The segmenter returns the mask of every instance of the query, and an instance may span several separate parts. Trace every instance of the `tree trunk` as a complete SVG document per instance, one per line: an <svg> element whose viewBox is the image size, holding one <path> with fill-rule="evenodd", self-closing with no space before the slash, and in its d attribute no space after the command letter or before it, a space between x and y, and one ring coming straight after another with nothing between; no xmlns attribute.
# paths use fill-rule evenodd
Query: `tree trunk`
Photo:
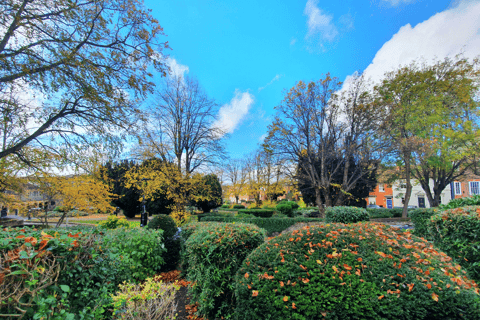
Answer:
<svg viewBox="0 0 480 320"><path fill-rule="evenodd" d="M322 200L321 195L320 189L317 187L315 187L315 190L316 204L318 208L320 215L321 218L325 218L325 211Z"/></svg>
<svg viewBox="0 0 480 320"><path fill-rule="evenodd" d="M404 199L404 203L402 215L403 219L408 217L408 205L411 195L412 188L411 181L410 154L405 154L404 158L405 162L405 169L406 187L406 191Z"/></svg>

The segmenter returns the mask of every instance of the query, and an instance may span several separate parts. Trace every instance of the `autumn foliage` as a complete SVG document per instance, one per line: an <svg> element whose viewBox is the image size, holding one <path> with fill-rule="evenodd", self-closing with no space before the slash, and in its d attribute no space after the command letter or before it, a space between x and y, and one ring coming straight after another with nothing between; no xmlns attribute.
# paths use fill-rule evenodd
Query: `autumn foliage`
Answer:
<svg viewBox="0 0 480 320"><path fill-rule="evenodd" d="M236 295L238 303L236 313L239 319L431 319L478 319L480 314L479 291L477 284L466 276L465 271L444 253L439 251L430 243L409 233L375 223L347 224L325 224L313 227L306 227L273 238L256 249L245 259L236 276L237 288Z"/></svg>

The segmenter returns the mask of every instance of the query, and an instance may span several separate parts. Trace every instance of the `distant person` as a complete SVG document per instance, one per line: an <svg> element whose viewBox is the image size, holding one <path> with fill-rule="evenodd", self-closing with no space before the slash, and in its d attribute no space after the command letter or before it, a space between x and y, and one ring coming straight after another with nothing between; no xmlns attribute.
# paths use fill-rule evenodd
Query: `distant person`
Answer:
<svg viewBox="0 0 480 320"><path fill-rule="evenodd" d="M2 206L1 213L1 218L3 218L7 216L7 208L4 206Z"/></svg>
<svg viewBox="0 0 480 320"><path fill-rule="evenodd" d="M120 212L120 208L118 207L116 207L114 211L115 217L116 215L117 217Z"/></svg>

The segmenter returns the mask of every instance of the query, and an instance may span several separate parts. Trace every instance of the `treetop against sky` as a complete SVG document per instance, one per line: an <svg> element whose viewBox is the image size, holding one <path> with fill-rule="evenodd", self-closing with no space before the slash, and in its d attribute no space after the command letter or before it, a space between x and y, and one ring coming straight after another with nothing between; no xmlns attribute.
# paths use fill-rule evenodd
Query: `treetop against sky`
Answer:
<svg viewBox="0 0 480 320"><path fill-rule="evenodd" d="M145 4L164 29L171 50L167 50L169 64L173 74L195 76L210 97L214 98L220 107L218 123L230 134L226 142L228 153L233 157L241 157L253 151L263 140L275 113L274 107L280 104L286 91L298 81L318 80L328 72L344 81L357 71L363 72L374 81L380 80L385 73L415 60L430 61L463 53L465 57L472 58L480 53L480 1L418 0L377 0L365 1L347 0L342 2L313 0L295 1L229 1L185 0L161 3L151 0L146 0ZM156 81L161 84L163 79L156 77Z"/></svg>

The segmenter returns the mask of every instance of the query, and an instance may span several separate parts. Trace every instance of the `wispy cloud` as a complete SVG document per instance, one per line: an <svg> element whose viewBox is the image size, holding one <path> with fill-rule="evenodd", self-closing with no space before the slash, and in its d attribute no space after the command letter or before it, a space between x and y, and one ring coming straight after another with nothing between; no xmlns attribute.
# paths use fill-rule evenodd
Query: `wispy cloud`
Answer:
<svg viewBox="0 0 480 320"><path fill-rule="evenodd" d="M331 41L335 39L339 33L336 27L333 22L333 15L323 12L318 6L318 0L308 0L303 13L307 16L307 24L308 30L306 38L313 38L318 36L322 41Z"/></svg>
<svg viewBox="0 0 480 320"><path fill-rule="evenodd" d="M171 76L184 77L186 72L187 74L189 71L189 67L185 65L178 63L176 59L171 57L168 57L167 60L167 64L169 67L171 72L170 73Z"/></svg>
<svg viewBox="0 0 480 320"><path fill-rule="evenodd" d="M274 82L278 80L282 77L283 77L283 75L277 74L271 81L264 86L259 88L258 91L259 92L263 90L267 87L274 83Z"/></svg>
<svg viewBox="0 0 480 320"><path fill-rule="evenodd" d="M391 6L395 6L394 7L404 3L405 4L411 3L416 1L414 0L383 0L381 1L389 3Z"/></svg>
<svg viewBox="0 0 480 320"><path fill-rule="evenodd" d="M296 38L292 38L290 42L290 45L293 46L296 44L297 40Z"/></svg>
<svg viewBox="0 0 480 320"><path fill-rule="evenodd" d="M215 127L218 127L228 133L232 133L238 126L247 114L254 103L254 96L248 92L241 92L238 88L235 92L235 95L230 102L222 106L219 111L218 116L218 120L214 124Z"/></svg>
<svg viewBox="0 0 480 320"><path fill-rule="evenodd" d="M445 57L452 57L460 53L469 58L474 58L480 53L480 2L464 0L456 4L456 6L442 12L436 14L425 21L413 27L409 24L404 26L388 41L383 46L376 54L371 64L366 68L365 72L366 76L376 82L383 78L385 72L391 71L397 68L408 64L415 60L421 60L430 61L433 59L442 59Z"/></svg>

